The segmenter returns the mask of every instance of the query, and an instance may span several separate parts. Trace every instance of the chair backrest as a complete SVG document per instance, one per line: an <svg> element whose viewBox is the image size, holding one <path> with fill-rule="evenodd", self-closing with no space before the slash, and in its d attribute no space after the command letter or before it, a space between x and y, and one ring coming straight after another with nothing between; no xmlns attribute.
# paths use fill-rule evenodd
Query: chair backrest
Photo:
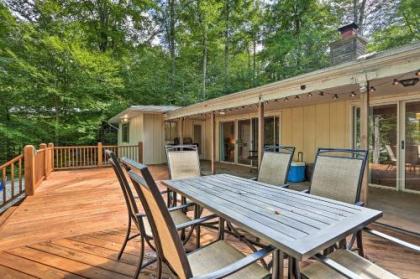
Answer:
<svg viewBox="0 0 420 279"><path fill-rule="evenodd" d="M136 218L135 219L135 215L139 213L139 211L131 188L129 184L123 169L122 170L120 162L119 160L115 154L115 153L109 150L104 151L109 159L110 164L111 164L118 179L121 189L123 193L127 208L130 216L135 222L138 227L139 225Z"/></svg>
<svg viewBox="0 0 420 279"><path fill-rule="evenodd" d="M316 195L329 198L340 201L350 203L357 203L360 199L360 190L368 154L367 150L319 148L317 154L314 165L310 190L310 193Z"/></svg>
<svg viewBox="0 0 420 279"><path fill-rule="evenodd" d="M274 147L265 149L259 170L258 181L270 184L277 185L285 184L287 181L287 177L291 162L295 151L295 147L289 146L276 146Z"/></svg>
<svg viewBox="0 0 420 279"><path fill-rule="evenodd" d="M145 164L139 168L141 176L133 171L129 171L129 175L145 209L146 214L151 226L157 251L160 259L167 263L178 276L180 278L188 278L192 277L192 272L181 240L178 234L174 223L156 184Z"/></svg>
<svg viewBox="0 0 420 279"><path fill-rule="evenodd" d="M167 158L170 176L171 179L181 179L200 176L200 163L199 158L198 149L196 145L169 145L165 147L166 151Z"/></svg>

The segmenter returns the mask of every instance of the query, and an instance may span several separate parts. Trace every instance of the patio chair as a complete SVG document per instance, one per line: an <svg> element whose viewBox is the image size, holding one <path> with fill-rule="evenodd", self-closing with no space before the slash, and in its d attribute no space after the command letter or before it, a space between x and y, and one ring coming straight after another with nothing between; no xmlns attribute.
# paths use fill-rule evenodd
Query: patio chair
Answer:
<svg viewBox="0 0 420 279"><path fill-rule="evenodd" d="M363 175L367 161L368 151L364 150L346 149L323 148L319 148L316 157L310 186L309 190L302 191L315 195L361 206L365 205L360 200L360 194ZM363 256L362 234L359 231L350 243L351 247L356 239L360 256ZM342 245L344 245L344 239Z"/></svg>
<svg viewBox="0 0 420 279"><path fill-rule="evenodd" d="M170 217L169 211L166 207L163 199L147 167L143 166L140 170L141 176L134 172L130 171L129 175L138 194L144 206L145 211L151 225L159 258L157 270L157 277L161 279L162 269L162 263L166 263L171 270L181 279L192 278L223 278L229 276L229 278L263 278L270 274L268 271L255 262L265 257L274 251L272 246L265 247L250 255L246 256L223 240L218 240L189 254L186 253L183 247L182 242L177 232L177 226Z"/></svg>
<svg viewBox="0 0 420 279"><path fill-rule="evenodd" d="M301 271L303 278L311 279L336 278L352 278L375 279L397 279L399 277L351 251L346 249L338 249L326 257L318 255L314 258L319 260L303 268ZM415 245L401 240L378 231L365 228L364 231L370 234L387 240L393 243L416 252L420 254L420 246ZM331 264L329 260L333 260L335 263Z"/></svg>
<svg viewBox="0 0 420 279"><path fill-rule="evenodd" d="M287 179L288 173L293 156L294 155L295 147L291 146L266 146L264 151L263 156L259 170L258 176L256 179L257 181L262 182L269 184L276 185L282 185L287 183Z"/></svg>
<svg viewBox="0 0 420 279"><path fill-rule="evenodd" d="M140 259L138 265L134 278L137 278L142 268L154 262L155 260L150 261L143 265L144 247L145 241L155 251L155 247L151 243L153 236L151 228L145 214L140 213L137 204L135 196L128 182L124 172L117 157L112 151L106 150L106 153L117 177L125 200L128 212L128 224L126 236L122 246L117 257L120 260L127 244L131 240L137 237L140 237L141 243ZM187 204L181 206L170 208L170 215L173 221L177 224L188 224L192 220L182 211L192 204ZM131 236L131 229L133 221L139 231L140 232Z"/></svg>

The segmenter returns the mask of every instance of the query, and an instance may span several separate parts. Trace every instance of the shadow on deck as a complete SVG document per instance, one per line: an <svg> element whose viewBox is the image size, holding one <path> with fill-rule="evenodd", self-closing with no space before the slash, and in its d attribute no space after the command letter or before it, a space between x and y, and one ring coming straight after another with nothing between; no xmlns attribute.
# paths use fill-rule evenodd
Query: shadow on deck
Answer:
<svg viewBox="0 0 420 279"><path fill-rule="evenodd" d="M139 243L136 239L130 242L121 261L115 260L124 237L127 220L125 204L112 168L95 169L54 172L40 187L35 196L29 197L4 221L0 228L0 274L5 278L130 278L135 271L139 249ZM376 238L376 240L366 236L365 246L369 258L385 268L404 278L420 278L420 256ZM152 166L151 171L155 178L159 180L168 178L166 166ZM387 231L387 232L414 243L420 244L420 240L412 236L402 235ZM202 240L209 241L215 238L215 232L204 230ZM140 278L153 278L154 265L141 274ZM241 243L229 237L243 252L249 252ZM250 176L256 176L245 167L242 171ZM164 278L172 278L166 268ZM153 252L148 250L148 256L152 258ZM233 171L228 165L227 170ZM224 170L222 165L219 171Z"/></svg>

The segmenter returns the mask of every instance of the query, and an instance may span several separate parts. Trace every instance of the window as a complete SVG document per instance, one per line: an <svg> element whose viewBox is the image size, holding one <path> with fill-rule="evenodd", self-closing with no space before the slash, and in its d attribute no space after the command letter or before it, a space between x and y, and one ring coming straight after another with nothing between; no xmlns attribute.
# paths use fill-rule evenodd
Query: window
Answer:
<svg viewBox="0 0 420 279"><path fill-rule="evenodd" d="M129 123L125 123L123 124L122 125L122 142L124 143L128 143L129 141Z"/></svg>
<svg viewBox="0 0 420 279"><path fill-rule="evenodd" d="M177 138L177 122L170 121L166 121L165 124L165 141L169 142L173 142L175 138L176 136Z"/></svg>

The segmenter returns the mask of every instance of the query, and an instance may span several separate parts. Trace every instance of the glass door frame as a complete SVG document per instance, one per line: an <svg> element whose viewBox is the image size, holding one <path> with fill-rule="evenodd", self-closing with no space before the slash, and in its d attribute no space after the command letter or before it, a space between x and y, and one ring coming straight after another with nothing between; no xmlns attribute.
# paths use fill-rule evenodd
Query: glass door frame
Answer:
<svg viewBox="0 0 420 279"><path fill-rule="evenodd" d="M399 124L400 128L399 133L399 140L398 144L399 148L399 162L400 167L398 171L400 179L400 184L398 189L404 192L420 194L420 191L413 190L409 189L406 189L406 162L405 163L406 157L406 120L406 105L409 103L420 102L420 98L410 98L412 99L403 100L399 101ZM401 144L404 140L405 149L401 149Z"/></svg>
<svg viewBox="0 0 420 279"><path fill-rule="evenodd" d="M223 120L219 121L219 161L224 163L231 164L237 164L237 158L238 160L237 152L237 148L238 126L237 119L225 119L227 120ZM225 124L226 123L233 123L234 127L234 159L235 160L231 161L222 160L223 156L222 155L222 150L224 153L224 140L222 136L223 136L223 124Z"/></svg>
<svg viewBox="0 0 420 279"><path fill-rule="evenodd" d="M368 183L369 187L373 187L391 190L396 191L401 191L411 193L420 194L420 191L405 189L405 148L403 151L401 148L401 142L404 140L405 143L405 120L406 105L407 103L416 102L420 101L420 98L411 96L403 98L396 97L391 99L387 99L371 100L369 106L369 117L371 117L373 107L384 105L397 105L397 158L396 167L397 171L396 176L396 183L395 187L390 187L374 184ZM354 129L355 125L353 112L355 108L360 108L360 104L355 102L350 105L351 107L350 111L351 117L350 129L351 129L350 133L352 145L352 148L357 148L355 145L355 136L357 133Z"/></svg>

